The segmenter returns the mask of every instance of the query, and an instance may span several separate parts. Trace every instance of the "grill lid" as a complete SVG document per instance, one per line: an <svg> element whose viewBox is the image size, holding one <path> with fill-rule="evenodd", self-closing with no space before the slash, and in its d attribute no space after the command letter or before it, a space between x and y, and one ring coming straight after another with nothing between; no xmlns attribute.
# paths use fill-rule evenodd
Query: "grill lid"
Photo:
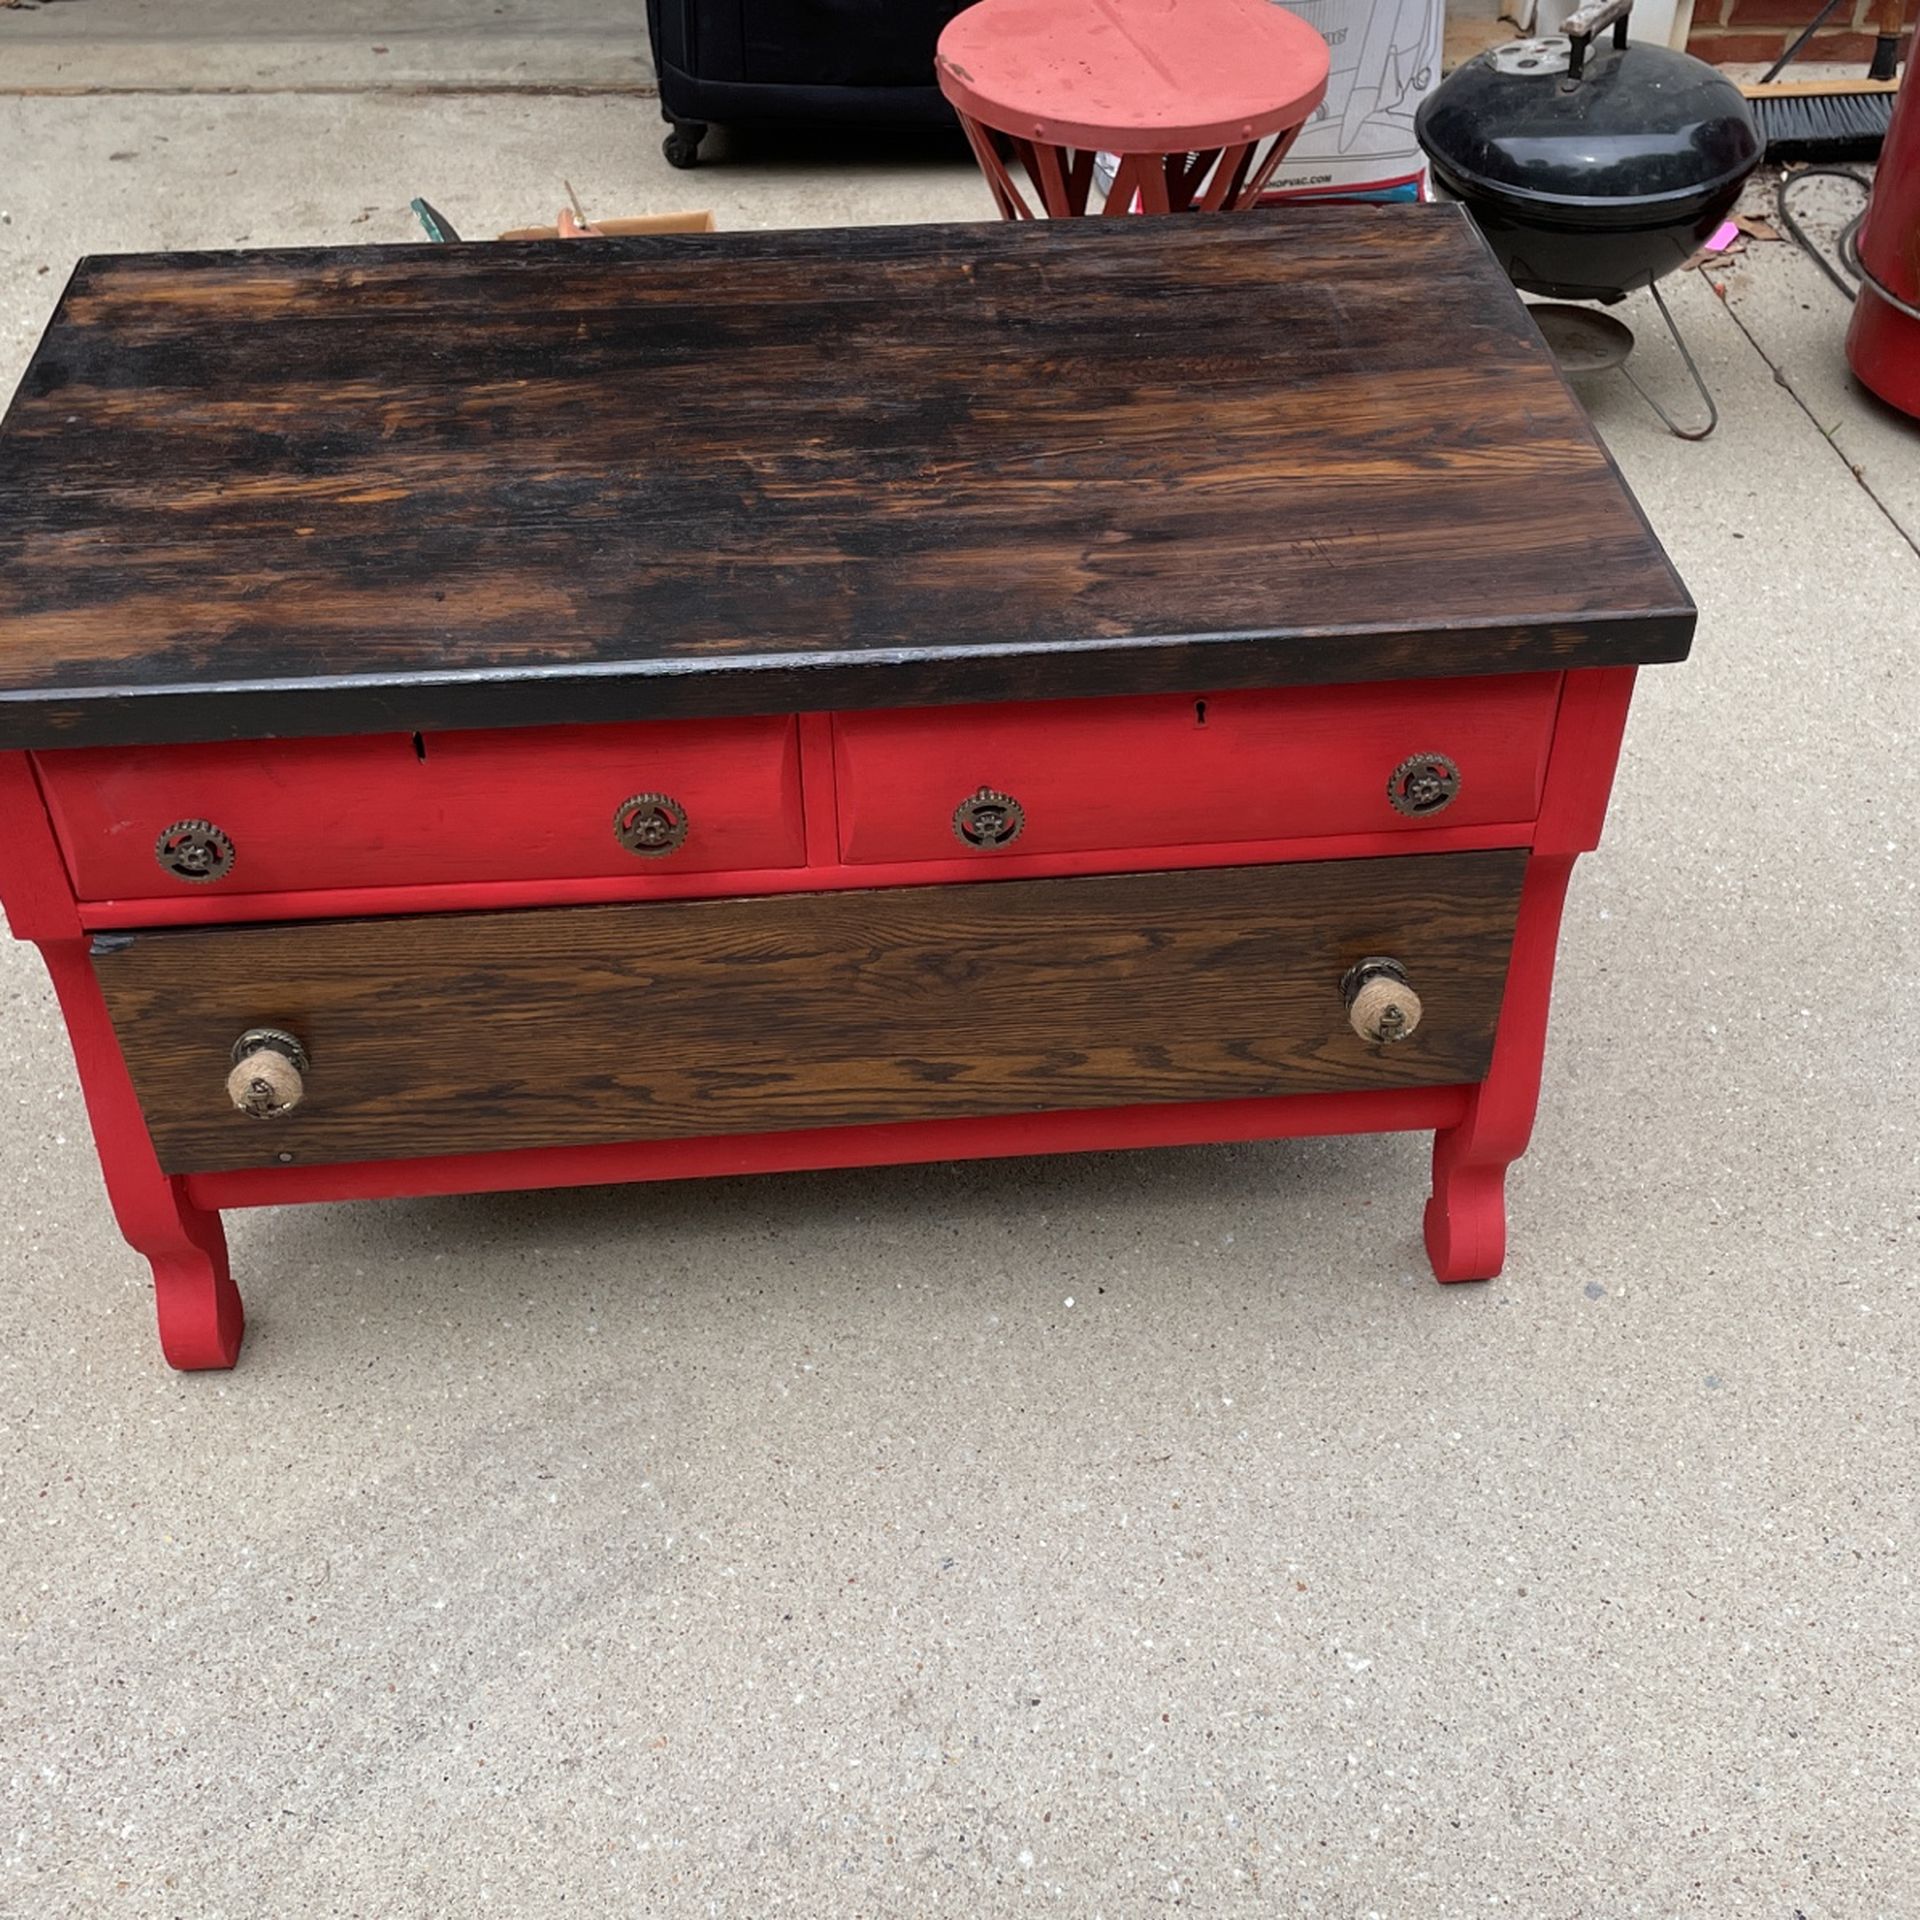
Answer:
<svg viewBox="0 0 1920 1920"><path fill-rule="evenodd" d="M1563 35L1511 41L1479 54L1458 69L1420 106L1416 134L1446 187L1470 201L1479 193L1523 204L1613 212L1681 206L1744 178L1761 158L1762 144L1746 102L1732 82L1709 64L1665 47L1626 44L1627 3L1599 0L1569 18ZM1614 26L1612 44L1593 49L1592 36L1608 23Z"/></svg>

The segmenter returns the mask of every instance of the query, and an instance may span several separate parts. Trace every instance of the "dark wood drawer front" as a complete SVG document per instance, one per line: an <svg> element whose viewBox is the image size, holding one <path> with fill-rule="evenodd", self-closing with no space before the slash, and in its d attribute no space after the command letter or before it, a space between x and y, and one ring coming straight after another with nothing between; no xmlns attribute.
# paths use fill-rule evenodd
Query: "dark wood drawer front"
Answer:
<svg viewBox="0 0 1920 1920"><path fill-rule="evenodd" d="M180 1173L295 1162L339 1161L1010 1112L1475 1081L1488 1065L1526 856L1519 850L1284 866L152 933L96 955L96 968L164 1168ZM311 1056L301 1105L264 1121L235 1111L223 1090L233 1040L255 1026L289 1029ZM1395 1046L1367 1046L1348 1026L1339 989L1345 969L1369 953L1398 956L1425 1002L1419 1029Z"/></svg>

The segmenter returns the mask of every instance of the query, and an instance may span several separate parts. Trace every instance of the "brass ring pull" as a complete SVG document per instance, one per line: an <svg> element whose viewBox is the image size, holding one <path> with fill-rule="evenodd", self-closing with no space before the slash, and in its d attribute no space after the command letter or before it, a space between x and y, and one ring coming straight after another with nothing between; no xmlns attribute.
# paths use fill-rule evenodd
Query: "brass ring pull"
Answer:
<svg viewBox="0 0 1920 1920"><path fill-rule="evenodd" d="M236 1109L256 1118L273 1118L291 1111L304 1098L304 1078L309 1068L308 1054L297 1036L278 1028L253 1028L243 1033L231 1049L232 1066L226 1082L228 1095Z"/></svg>
<svg viewBox="0 0 1920 1920"><path fill-rule="evenodd" d="M1410 984L1405 968L1396 960L1383 956L1368 956L1349 969L1342 981L1342 994L1352 1028L1362 1040L1375 1045L1396 1044L1410 1037L1419 1026L1423 1010L1421 1000Z"/></svg>

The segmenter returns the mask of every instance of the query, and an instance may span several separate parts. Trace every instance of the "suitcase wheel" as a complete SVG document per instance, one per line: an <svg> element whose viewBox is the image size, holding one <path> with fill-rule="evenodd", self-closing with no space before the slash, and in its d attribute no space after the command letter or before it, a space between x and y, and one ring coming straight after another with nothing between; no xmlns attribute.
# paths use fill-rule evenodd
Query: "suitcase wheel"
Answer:
<svg viewBox="0 0 1920 1920"><path fill-rule="evenodd" d="M697 165L700 145L709 130L705 123L675 121L663 141L662 151L669 164L677 169L691 169Z"/></svg>

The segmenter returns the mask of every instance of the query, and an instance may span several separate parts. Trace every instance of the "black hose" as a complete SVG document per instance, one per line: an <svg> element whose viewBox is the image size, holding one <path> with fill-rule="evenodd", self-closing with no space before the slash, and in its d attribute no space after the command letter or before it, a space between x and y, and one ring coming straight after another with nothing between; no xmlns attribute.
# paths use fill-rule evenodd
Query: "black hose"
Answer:
<svg viewBox="0 0 1920 1920"><path fill-rule="evenodd" d="M1850 303L1856 299L1856 288L1847 281L1812 240L1794 216L1789 203L1789 189L1797 182L1816 177L1835 177L1849 180L1871 194L1872 181L1848 167L1816 166L1790 173L1781 180L1776 197L1777 211L1783 227ZM1843 265L1852 259L1852 243L1865 214L1864 206L1840 233L1837 248Z"/></svg>

